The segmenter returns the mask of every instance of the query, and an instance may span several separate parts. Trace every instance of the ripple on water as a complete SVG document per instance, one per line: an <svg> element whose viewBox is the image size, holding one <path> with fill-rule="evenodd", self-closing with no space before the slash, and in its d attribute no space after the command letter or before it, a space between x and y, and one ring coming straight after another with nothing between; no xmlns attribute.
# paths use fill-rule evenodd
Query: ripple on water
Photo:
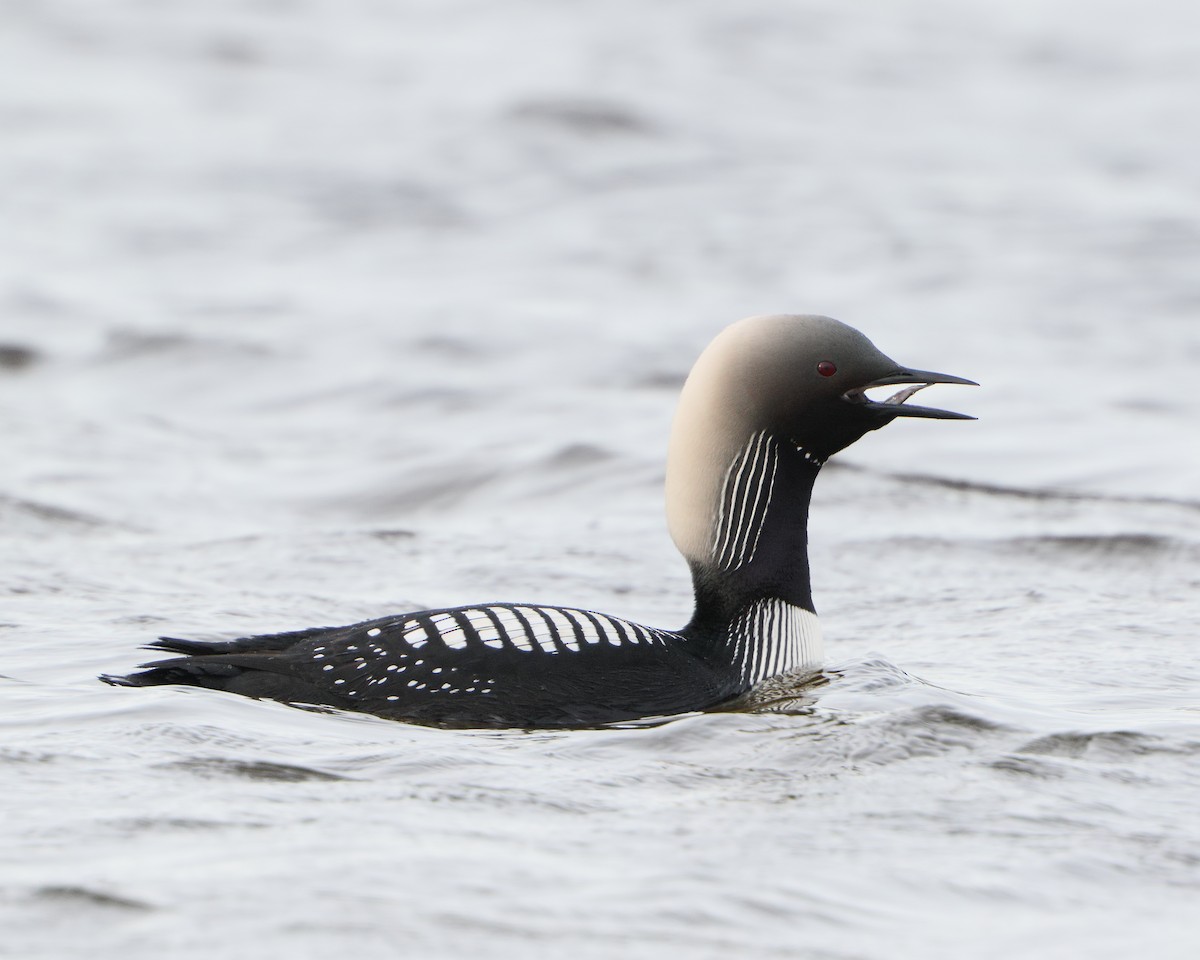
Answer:
<svg viewBox="0 0 1200 960"><path fill-rule="evenodd" d="M1200 754L1200 743L1185 741L1174 743L1164 738L1148 734L1128 731L1099 731L1095 732L1070 732L1047 735L1033 740L1018 748L1018 753L1118 762L1134 758L1166 754L1186 756Z"/></svg>
<svg viewBox="0 0 1200 960"><path fill-rule="evenodd" d="M31 366L41 358L40 353L33 348L25 345L13 343L0 343L0 370L7 370L12 371L23 370Z"/></svg>
<svg viewBox="0 0 1200 960"><path fill-rule="evenodd" d="M148 911L156 909L154 905L142 900L88 887L69 885L48 885L33 890L33 898L51 904L60 909L72 910L92 908L109 911Z"/></svg>
<svg viewBox="0 0 1200 960"><path fill-rule="evenodd" d="M0 530L7 534L27 536L43 533L86 533L110 526L108 522L99 517L80 511L18 497L0 494Z"/></svg>
<svg viewBox="0 0 1200 960"><path fill-rule="evenodd" d="M1034 553L1071 559L1075 562L1101 562L1107 564L1117 563L1138 565L1163 559L1200 561L1200 545L1174 536L1136 532L1111 534L1044 535L1031 537L1017 537L1001 541L1000 546L1007 551L1025 554Z"/></svg>
<svg viewBox="0 0 1200 960"><path fill-rule="evenodd" d="M340 775L300 765L258 760L254 761L219 757L197 757L161 764L164 769L176 769L203 777L226 777L262 781L294 783L308 781L335 781L351 779Z"/></svg>

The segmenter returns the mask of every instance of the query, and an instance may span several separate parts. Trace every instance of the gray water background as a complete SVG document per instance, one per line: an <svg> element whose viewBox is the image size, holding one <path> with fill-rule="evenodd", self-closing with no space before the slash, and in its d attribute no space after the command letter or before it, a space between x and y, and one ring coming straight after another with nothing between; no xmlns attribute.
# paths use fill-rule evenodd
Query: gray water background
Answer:
<svg viewBox="0 0 1200 960"><path fill-rule="evenodd" d="M1191 958L1200 953L1200 669L1196 643L1200 577L1200 163L1200 7L1170 0L838 3L274 0L164 3L1 0L0 47L0 954L16 957L416 957ZM661 519L662 464L675 395L692 360L721 326L748 313L825 312L858 326L901 362L978 378L982 389L935 388L927 401L978 413L979 423L901 422L865 439L824 470L812 516L814 590L827 637L830 679L790 711L693 715L666 724L570 733L447 732L180 689L110 690L93 677L130 668L155 634L225 637L496 598L583 605L673 628L689 616L689 583Z"/></svg>

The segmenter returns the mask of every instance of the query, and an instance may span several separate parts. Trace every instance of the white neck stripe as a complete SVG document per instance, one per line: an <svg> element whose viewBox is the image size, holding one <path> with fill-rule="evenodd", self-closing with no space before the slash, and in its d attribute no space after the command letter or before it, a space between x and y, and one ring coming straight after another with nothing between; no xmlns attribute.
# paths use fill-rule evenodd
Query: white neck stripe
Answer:
<svg viewBox="0 0 1200 960"><path fill-rule="evenodd" d="M721 490L710 555L722 570L735 570L752 561L762 534L772 497L778 466L778 450L776 440L763 430L753 434L743 449L730 464Z"/></svg>

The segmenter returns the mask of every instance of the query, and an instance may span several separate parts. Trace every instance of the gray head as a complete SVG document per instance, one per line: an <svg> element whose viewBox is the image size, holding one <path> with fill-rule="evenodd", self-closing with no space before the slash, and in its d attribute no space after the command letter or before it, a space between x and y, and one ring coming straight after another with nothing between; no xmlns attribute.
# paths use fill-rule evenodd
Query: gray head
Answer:
<svg viewBox="0 0 1200 960"><path fill-rule="evenodd" d="M885 356L860 332L829 317L805 315L769 315L747 318L726 328L700 355L683 388L672 431L667 462L667 512L671 536L685 557L695 562L711 555L722 487L731 466L760 431L805 452L814 472L825 459L870 432L901 416L973 420L966 415L904 403L917 390L934 383L973 384L962 378L907 368ZM866 389L891 384L911 384L883 402L867 398Z"/></svg>

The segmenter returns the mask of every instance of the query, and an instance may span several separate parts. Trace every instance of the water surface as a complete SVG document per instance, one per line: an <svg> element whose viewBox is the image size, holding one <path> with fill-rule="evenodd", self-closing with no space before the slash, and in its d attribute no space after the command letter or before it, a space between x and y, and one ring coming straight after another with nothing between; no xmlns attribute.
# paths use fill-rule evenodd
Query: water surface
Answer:
<svg viewBox="0 0 1200 960"><path fill-rule="evenodd" d="M1200 176L1196 167L1197 12L1183 2L895 3L867 14L839 4L422 2L0 4L0 420L5 452L0 461L0 914L13 957L322 956L960 958L1194 957L1198 890L1200 445L1195 444ZM979 423L902 422L866 439L824 469L814 500L811 562L831 662L822 685L768 690L758 708L571 733L442 731L180 689L114 690L93 678L137 663L137 646L161 633L212 638L372 617L407 608L503 599L583 605L671 628L689 617L689 584L661 519L662 464L676 392L699 349L725 324L750 312L824 312L854 323L901 362L978 378L983 389L935 388L928 401L978 413Z"/></svg>

